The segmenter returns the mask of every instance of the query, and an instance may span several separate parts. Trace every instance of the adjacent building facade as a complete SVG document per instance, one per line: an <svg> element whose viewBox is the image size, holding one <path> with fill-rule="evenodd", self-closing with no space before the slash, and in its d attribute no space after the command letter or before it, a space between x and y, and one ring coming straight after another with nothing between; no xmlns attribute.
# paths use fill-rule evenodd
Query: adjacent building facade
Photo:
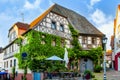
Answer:
<svg viewBox="0 0 120 80"><path fill-rule="evenodd" d="M114 33L112 37L111 38L111 47L113 51L113 55L112 53L113 59L112 59L114 63L114 66L115 70L120 71L120 6L119 4L117 10L116 14L116 18L114 20Z"/></svg>
<svg viewBox="0 0 120 80"><path fill-rule="evenodd" d="M4 48L0 47L0 57L1 55L0 62L0 71L4 71L4 67L3 63L4 61L3 60L3 56L4 52L3 54L3 49Z"/></svg>
<svg viewBox="0 0 120 80"><path fill-rule="evenodd" d="M102 46L102 41L103 33L102 33L89 22L86 18L75 12L69 9L63 7L57 4L55 4L52 6L37 18L30 23L31 24L27 24L19 22L15 23L9 31L8 36L9 40L9 44L4 48L4 68L9 72L7 73L11 73L11 70L13 66L15 66L17 75L16 76L16 80L20 80L20 79L22 75L23 71L18 68L18 61L14 56L15 53L19 52L19 45L18 45L14 42L17 38L22 37L22 34L24 34L29 31L32 30L41 31L39 32L47 33L52 35L56 35L60 37L64 38L64 40L66 44L63 44L68 48L72 48L71 39L72 41L72 35L71 33L68 25L71 24L75 30L77 30L79 33L79 37L78 39L80 44L84 50L88 50L92 48L95 48L99 46ZM27 79L29 80L33 80L32 79L31 71L28 71ZM91 67L92 70L94 68L92 68L93 66L91 60L88 59L88 62L91 62L90 67L89 65L87 66L88 68ZM82 59L81 65L79 66L85 66L82 64L86 60ZM24 41L23 44L26 41L24 37ZM81 67L81 71L83 68ZM41 43L44 44L44 42ZM53 43L55 43L54 41Z"/></svg>

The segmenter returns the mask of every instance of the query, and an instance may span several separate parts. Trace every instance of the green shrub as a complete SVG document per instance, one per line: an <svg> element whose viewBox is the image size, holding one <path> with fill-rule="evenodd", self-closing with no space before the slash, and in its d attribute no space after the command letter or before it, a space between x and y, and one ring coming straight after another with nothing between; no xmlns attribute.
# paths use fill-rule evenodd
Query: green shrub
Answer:
<svg viewBox="0 0 120 80"><path fill-rule="evenodd" d="M91 74L93 75L90 77L95 78L95 75Z"/></svg>
<svg viewBox="0 0 120 80"><path fill-rule="evenodd" d="M100 72L102 69L103 68L99 65L96 65L94 68L94 72Z"/></svg>

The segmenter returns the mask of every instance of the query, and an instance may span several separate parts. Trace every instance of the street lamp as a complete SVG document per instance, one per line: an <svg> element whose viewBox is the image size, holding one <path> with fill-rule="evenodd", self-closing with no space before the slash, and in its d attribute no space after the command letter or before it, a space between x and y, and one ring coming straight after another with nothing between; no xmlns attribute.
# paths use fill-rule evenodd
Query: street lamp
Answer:
<svg viewBox="0 0 120 80"><path fill-rule="evenodd" d="M106 48L107 38L104 36L102 40L104 49L104 76L103 80L106 80Z"/></svg>

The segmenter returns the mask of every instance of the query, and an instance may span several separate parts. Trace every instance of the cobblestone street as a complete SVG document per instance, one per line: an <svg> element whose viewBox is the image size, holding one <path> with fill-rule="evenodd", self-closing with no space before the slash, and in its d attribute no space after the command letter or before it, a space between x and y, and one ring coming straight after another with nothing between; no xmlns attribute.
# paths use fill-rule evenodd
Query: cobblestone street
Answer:
<svg viewBox="0 0 120 80"><path fill-rule="evenodd" d="M118 71L113 70L109 70L108 72L107 70L107 80L120 80L120 72ZM44 79L47 80L83 80L82 76L78 78L77 77L75 78L58 78L56 79L57 78L53 79L55 78L51 79ZM95 76L96 77L89 80L103 80L103 72L99 73L93 73Z"/></svg>
<svg viewBox="0 0 120 80"><path fill-rule="evenodd" d="M107 71L107 80L120 80L120 72L118 71L111 70ZM95 74L95 78L92 80L96 79L99 80L103 80L103 72L99 73L93 73Z"/></svg>

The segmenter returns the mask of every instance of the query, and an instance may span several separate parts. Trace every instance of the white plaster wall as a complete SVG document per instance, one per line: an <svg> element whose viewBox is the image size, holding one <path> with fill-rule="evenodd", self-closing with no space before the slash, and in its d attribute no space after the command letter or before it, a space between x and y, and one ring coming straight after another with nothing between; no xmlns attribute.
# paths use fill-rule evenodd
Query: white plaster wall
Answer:
<svg viewBox="0 0 120 80"><path fill-rule="evenodd" d="M12 73L12 68L14 65L14 59L16 59L16 63L15 70L16 71L19 73L24 73L24 70L20 69L19 70L18 62L17 58L14 57L10 58L7 59L3 61L6 62L8 61L8 68L5 68L6 71L7 69L8 73ZM10 67L10 60L12 60L12 67ZM32 73L31 72L28 68L28 73Z"/></svg>
<svg viewBox="0 0 120 80"><path fill-rule="evenodd" d="M4 63L3 58L4 53L0 53L0 72L2 68L3 69L4 68L3 61Z"/></svg>

